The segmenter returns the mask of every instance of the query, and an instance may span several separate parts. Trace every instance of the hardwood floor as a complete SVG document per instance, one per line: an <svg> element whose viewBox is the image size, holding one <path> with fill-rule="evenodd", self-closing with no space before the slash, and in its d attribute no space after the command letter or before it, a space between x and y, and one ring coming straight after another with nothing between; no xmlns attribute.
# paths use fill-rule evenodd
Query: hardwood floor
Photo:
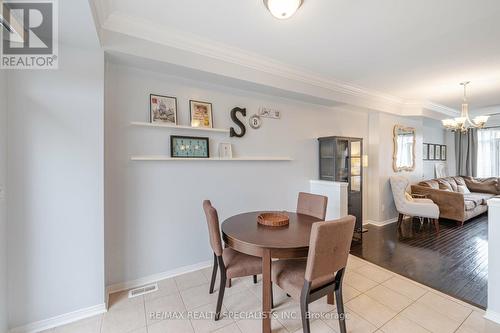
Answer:
<svg viewBox="0 0 500 333"><path fill-rule="evenodd" d="M487 302L488 257L487 214L483 214L465 223L463 227L458 227L454 221L440 220L441 232L436 234L434 227L427 222L421 225L418 219L404 221L399 232L396 223L383 227L367 226L368 231L363 236L363 244L353 246L351 253L357 256L440 291L482 308L486 308Z"/></svg>

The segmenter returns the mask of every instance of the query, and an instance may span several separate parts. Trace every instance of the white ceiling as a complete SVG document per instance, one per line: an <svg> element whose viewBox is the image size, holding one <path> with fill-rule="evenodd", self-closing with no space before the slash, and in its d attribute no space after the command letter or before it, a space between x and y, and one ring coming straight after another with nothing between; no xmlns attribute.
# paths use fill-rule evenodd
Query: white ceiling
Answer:
<svg viewBox="0 0 500 333"><path fill-rule="evenodd" d="M305 0L302 7L292 19L282 21L273 18L265 8L261 0L181 0L109 0L101 5L109 14L114 12L148 21L169 30L183 32L274 59L280 62L318 74L325 78L341 81L408 100L427 100L458 109L461 97L460 81L467 80L473 81L470 87L471 107L477 108L500 104L500 0L423 0L413 1L391 0Z"/></svg>

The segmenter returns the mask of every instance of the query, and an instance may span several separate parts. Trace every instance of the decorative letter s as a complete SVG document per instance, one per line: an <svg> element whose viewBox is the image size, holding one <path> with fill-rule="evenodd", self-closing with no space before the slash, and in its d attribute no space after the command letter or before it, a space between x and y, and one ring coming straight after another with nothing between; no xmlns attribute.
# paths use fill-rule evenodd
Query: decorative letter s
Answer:
<svg viewBox="0 0 500 333"><path fill-rule="evenodd" d="M243 117L246 117L246 110L247 109L243 108L236 107L231 110L231 118L236 125L240 128L240 132L238 135L232 126L230 129L230 137L234 137L234 136L238 137L242 137L246 134L246 129L244 124L239 118L238 120L237 114L238 112L242 114Z"/></svg>

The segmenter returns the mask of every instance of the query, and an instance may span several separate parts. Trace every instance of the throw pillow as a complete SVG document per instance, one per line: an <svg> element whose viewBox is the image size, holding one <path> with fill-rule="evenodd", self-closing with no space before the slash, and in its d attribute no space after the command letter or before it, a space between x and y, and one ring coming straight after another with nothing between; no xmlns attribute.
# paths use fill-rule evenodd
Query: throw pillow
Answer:
<svg viewBox="0 0 500 333"><path fill-rule="evenodd" d="M469 189L468 190L467 186L463 185L458 185L458 192L462 193L463 194L469 194L471 193Z"/></svg>

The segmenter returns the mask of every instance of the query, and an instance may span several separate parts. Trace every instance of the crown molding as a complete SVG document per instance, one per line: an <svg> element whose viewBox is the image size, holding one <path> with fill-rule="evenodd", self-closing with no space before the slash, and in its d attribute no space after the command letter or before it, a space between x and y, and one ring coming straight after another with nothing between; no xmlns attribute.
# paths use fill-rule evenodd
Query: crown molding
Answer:
<svg viewBox="0 0 500 333"><path fill-rule="evenodd" d="M434 112L444 116L455 117L459 115L459 111L449 107L429 101L406 101L402 104L404 104L404 109L408 111L407 113L411 114L411 110L420 110L421 113L426 110Z"/></svg>
<svg viewBox="0 0 500 333"><path fill-rule="evenodd" d="M88 0L91 11L94 21L96 24L96 28L99 38L102 44L102 28L104 24L109 16L110 12L110 5L107 0Z"/></svg>
<svg viewBox="0 0 500 333"><path fill-rule="evenodd" d="M101 23L100 29L128 36L153 43L169 47L225 62L267 74L273 75L288 80L293 80L311 86L329 90L337 94L352 98L361 99L367 103L374 105L373 109L382 109L385 113L389 109L396 113L414 115L423 115L423 108L448 116L455 115L457 111L436 103L425 101L408 101L398 97L352 84L324 77L303 69L292 66L267 57L183 31L176 30L141 18L131 16L115 10L107 15L100 15L107 18ZM97 11L106 9L102 6L96 7Z"/></svg>

